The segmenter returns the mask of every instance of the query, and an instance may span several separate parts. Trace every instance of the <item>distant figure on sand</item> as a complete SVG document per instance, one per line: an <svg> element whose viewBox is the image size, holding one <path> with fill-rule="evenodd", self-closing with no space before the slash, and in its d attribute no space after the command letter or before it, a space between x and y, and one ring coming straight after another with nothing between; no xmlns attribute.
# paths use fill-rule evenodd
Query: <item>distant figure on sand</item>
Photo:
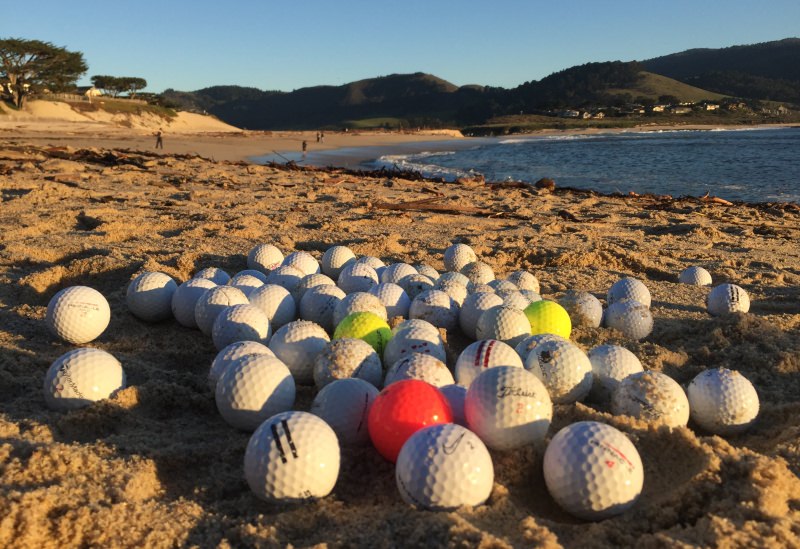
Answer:
<svg viewBox="0 0 800 549"><path fill-rule="evenodd" d="M324 132L320 132L320 142L323 142L324 144L324 139L325 137Z"/></svg>
<svg viewBox="0 0 800 549"><path fill-rule="evenodd" d="M302 149L303 157L307 156L306 155L307 149L307 141L304 140L302 143Z"/></svg>
<svg viewBox="0 0 800 549"><path fill-rule="evenodd" d="M156 149L160 148L163 149L163 146L162 131L160 128L156 133L156 143L155 147Z"/></svg>

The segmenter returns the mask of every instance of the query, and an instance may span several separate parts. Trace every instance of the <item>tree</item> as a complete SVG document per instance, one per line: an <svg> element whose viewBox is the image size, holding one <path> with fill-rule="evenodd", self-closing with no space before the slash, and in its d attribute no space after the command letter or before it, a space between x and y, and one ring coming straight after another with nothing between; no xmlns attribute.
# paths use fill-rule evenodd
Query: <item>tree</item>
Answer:
<svg viewBox="0 0 800 549"><path fill-rule="evenodd" d="M4 95L10 96L13 103L17 108L21 108L29 94L46 90L61 91L74 86L79 77L88 69L81 52L71 52L47 42L14 38L9 39L0 39L0 86Z"/></svg>
<svg viewBox="0 0 800 549"><path fill-rule="evenodd" d="M131 97L135 97L136 92L145 88L148 85L145 79L137 77L117 77L105 75L95 75L91 77L92 84L97 88L103 90L104 94L116 97L123 92L127 92Z"/></svg>
<svg viewBox="0 0 800 549"><path fill-rule="evenodd" d="M120 83L120 87L124 90L128 92L129 97L134 98L137 92L147 87L147 83L145 79L137 77L119 77Z"/></svg>

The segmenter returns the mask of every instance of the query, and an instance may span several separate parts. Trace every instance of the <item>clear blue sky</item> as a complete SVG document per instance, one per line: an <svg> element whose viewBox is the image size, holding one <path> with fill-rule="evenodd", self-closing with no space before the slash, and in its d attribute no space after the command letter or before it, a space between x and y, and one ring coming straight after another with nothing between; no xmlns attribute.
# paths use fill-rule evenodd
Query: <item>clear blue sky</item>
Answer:
<svg viewBox="0 0 800 549"><path fill-rule="evenodd" d="M392 2L378 0L188 1L173 0L97 1L30 0L3 7L0 19L0 38L40 39L82 53L90 69L80 83L88 84L91 75L134 76L146 78L149 92L160 92L167 88L194 90L213 85L234 84L269 90L289 90L320 84L337 84L394 73L429 72L460 86L472 83L510 88L578 64L595 61L640 60L699 47L723 47L800 36L800 0L741 1L639 1L407 0Z"/></svg>

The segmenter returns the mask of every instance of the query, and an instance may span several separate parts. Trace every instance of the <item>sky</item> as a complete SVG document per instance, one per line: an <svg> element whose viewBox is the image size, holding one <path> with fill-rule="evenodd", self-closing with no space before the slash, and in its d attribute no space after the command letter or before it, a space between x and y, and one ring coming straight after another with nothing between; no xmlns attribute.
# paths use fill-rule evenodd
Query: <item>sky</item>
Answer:
<svg viewBox="0 0 800 549"><path fill-rule="evenodd" d="M148 83L146 91L159 93L168 88L191 91L214 85L237 85L287 91L314 85L338 85L357 80L396 73L428 72L458 85L477 84L510 88L586 62L642 60L694 48L718 48L800 36L800 0L779 0L757 3L748 0L639 1L407 0L391 2L383 0L223 0L138 0L134 2L84 0L78 3L59 0L28 0L0 10L0 38L38 39L83 54L89 69L79 83L89 85L91 75L131 76L144 78Z"/></svg>

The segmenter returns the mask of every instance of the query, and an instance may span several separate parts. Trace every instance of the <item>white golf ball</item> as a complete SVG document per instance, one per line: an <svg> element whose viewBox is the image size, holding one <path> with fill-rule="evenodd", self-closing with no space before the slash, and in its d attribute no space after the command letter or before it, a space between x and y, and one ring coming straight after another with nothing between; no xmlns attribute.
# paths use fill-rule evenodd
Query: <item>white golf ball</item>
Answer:
<svg viewBox="0 0 800 549"><path fill-rule="evenodd" d="M368 292L353 292L346 296L336 305L333 315L333 321L334 327L340 324L344 318L355 312L369 312L375 314L383 320L388 320L388 314L386 308L378 297Z"/></svg>
<svg viewBox="0 0 800 549"><path fill-rule="evenodd" d="M249 302L264 311L269 319L274 331L286 324L296 319L297 311L297 305L289 290L281 286L274 284L267 284L251 292L249 296Z"/></svg>
<svg viewBox="0 0 800 549"><path fill-rule="evenodd" d="M445 249L443 260L445 268L448 271L460 272L465 266L478 260L474 250L468 245L460 243L456 243Z"/></svg>
<svg viewBox="0 0 800 549"><path fill-rule="evenodd" d="M437 329L426 322L428 327L412 326L396 331L384 348L383 359L383 364L388 367L413 353L428 354L446 363L446 352L443 340Z"/></svg>
<svg viewBox="0 0 800 549"><path fill-rule="evenodd" d="M95 289L85 286L71 286L61 290L52 297L48 304L46 315L46 323L50 331L58 337L70 343L77 344L87 343L97 338L107 327L110 321L110 307L105 297Z"/></svg>
<svg viewBox="0 0 800 549"><path fill-rule="evenodd" d="M572 424L562 429L552 438L545 452L543 466L545 483L553 499L568 513L586 520L600 520L620 514L632 507L640 495L644 478L643 466L638 451L625 434L606 424L590 421L584 421Z"/></svg>
<svg viewBox="0 0 800 549"><path fill-rule="evenodd" d="M603 314L603 310L602 305L598 299L590 293L581 291L570 290L557 302L568 312L573 326L581 326L597 328L601 325Z"/></svg>
<svg viewBox="0 0 800 549"><path fill-rule="evenodd" d="M453 280L446 280L444 281L438 281L434 284L433 288L443 291L449 295L460 307L463 303L468 294L467 287Z"/></svg>
<svg viewBox="0 0 800 549"><path fill-rule="evenodd" d="M369 292L377 297L383 304L386 310L388 320L398 317L407 318L411 300L407 293L399 285L392 283L382 283L371 288Z"/></svg>
<svg viewBox="0 0 800 549"><path fill-rule="evenodd" d="M426 291L434 288L434 282L428 277L421 274L412 274L404 277L397 282L397 283L407 294L412 300L422 293Z"/></svg>
<svg viewBox="0 0 800 549"><path fill-rule="evenodd" d="M506 292L519 291L519 287L514 283L508 280L504 279L496 279L489 281L486 285L492 288L496 292Z"/></svg>
<svg viewBox="0 0 800 549"><path fill-rule="evenodd" d="M173 295L177 288L177 284L169 275L159 272L143 272L131 281L126 290L126 303L130 312L138 318L147 322L156 322L170 318L172 314L171 304Z"/></svg>
<svg viewBox="0 0 800 549"><path fill-rule="evenodd" d="M379 278L375 269L367 264L356 261L348 264L342 268L336 283L346 294L357 292L368 292L371 288L379 283Z"/></svg>
<svg viewBox="0 0 800 549"><path fill-rule="evenodd" d="M359 378L377 387L382 387L383 381L383 373L382 364L379 356L372 346L363 340L352 338L342 338L331 341L314 359L313 376L316 387L320 389L339 379Z"/></svg>
<svg viewBox="0 0 800 549"><path fill-rule="evenodd" d="M259 270L251 269L246 269L236 273L229 282L230 285L235 285L238 278L247 276L251 276L258 279L263 283L266 283L267 275Z"/></svg>
<svg viewBox="0 0 800 549"><path fill-rule="evenodd" d="M458 323L459 308L457 304L449 295L442 291L438 290L427 290L416 297L412 302L409 311L409 316L414 319L420 319L428 321L435 326L449 331L455 329Z"/></svg>
<svg viewBox="0 0 800 549"><path fill-rule="evenodd" d="M295 290L296 301L300 302L304 294L309 290L315 287L325 285L332 286L336 285L333 279L321 273L313 273L307 275L302 278Z"/></svg>
<svg viewBox="0 0 800 549"><path fill-rule="evenodd" d="M436 282L454 281L470 289L472 285L469 279L464 275L459 272L453 271L448 271L439 276Z"/></svg>
<svg viewBox="0 0 800 549"><path fill-rule="evenodd" d="M262 343L267 343L271 335L271 329L267 315L259 308L250 304L241 304L228 307L222 310L217 316L212 327L212 340L216 348L220 350L234 342L247 340Z"/></svg>
<svg viewBox="0 0 800 549"><path fill-rule="evenodd" d="M319 353L323 351L330 341L330 337L321 326L310 321L301 320L288 323L277 330L273 335L268 345L278 358L286 364L298 384L311 384L315 381L313 375L314 361Z"/></svg>
<svg viewBox="0 0 800 549"><path fill-rule="evenodd" d="M319 263L310 253L303 251L296 251L287 255L283 260L282 265L293 267L301 271L306 275L320 273L321 269Z"/></svg>
<svg viewBox="0 0 800 549"><path fill-rule="evenodd" d="M278 285L289 291L296 303L298 300L298 292L301 281L306 274L295 267L287 265L281 265L270 272L267 276L266 285Z"/></svg>
<svg viewBox="0 0 800 549"><path fill-rule="evenodd" d="M494 293L473 293L466 297L459 311L459 324L463 333L473 339L477 339L476 334L477 323L480 316L483 312L491 308L503 305L503 299Z"/></svg>
<svg viewBox="0 0 800 549"><path fill-rule="evenodd" d="M109 397L126 386L126 378L121 363L110 353L95 348L80 348L69 351L55 360L49 368L45 376L43 389L46 403L51 409L64 411L79 408Z"/></svg>
<svg viewBox="0 0 800 549"><path fill-rule="evenodd" d="M416 268L409 264L405 263L396 263L389 265L385 268L380 276L380 282L385 283L397 283L406 276L419 274Z"/></svg>
<svg viewBox="0 0 800 549"><path fill-rule="evenodd" d="M200 296L195 305L195 317L198 328L206 335L211 335L213 328L214 322L221 311L229 306L250 303L246 295L239 290L231 286L222 285L209 289Z"/></svg>
<svg viewBox="0 0 800 549"><path fill-rule="evenodd" d="M750 305L750 301L749 296L745 290L739 286L734 284L722 284L712 289L707 297L707 308L709 313L714 316L720 316L731 313L740 312L745 313L749 311Z"/></svg>
<svg viewBox="0 0 800 549"><path fill-rule="evenodd" d="M496 294L503 299L503 306L516 309L523 311L532 301L520 291L516 290L511 291L504 290L496 292Z"/></svg>
<svg viewBox="0 0 800 549"><path fill-rule="evenodd" d="M483 504L491 494L494 478L494 471L491 456L483 443L476 435L460 425L450 424L441 424L424 428L413 434L402 446L396 462L396 482L401 496L405 502L429 510L454 510L462 506L475 506Z"/></svg>
<svg viewBox="0 0 800 549"><path fill-rule="evenodd" d="M338 478L340 466L340 448L336 432L322 419L308 412L291 411L272 416L258 427L251 437L245 452L244 465L245 477L251 489L259 498L269 502L302 501L326 496L331 492Z"/></svg>
<svg viewBox="0 0 800 549"><path fill-rule="evenodd" d="M172 312L177 322L186 327L198 329L195 313L195 309L197 302L206 291L218 285L209 279L192 279L184 282L177 287L172 297L171 304Z"/></svg>
<svg viewBox="0 0 800 549"><path fill-rule="evenodd" d="M495 274L493 269L486 263L479 261L475 261L465 266L459 271L467 277L472 284L486 284L495 279Z"/></svg>
<svg viewBox="0 0 800 549"><path fill-rule="evenodd" d="M750 427L757 417L759 410L759 400L756 390L750 381L737 371L720 368L706 370L697 375L688 386L688 395L691 417L700 427L711 433L726 436L742 433Z"/></svg>
<svg viewBox="0 0 800 549"><path fill-rule="evenodd" d="M686 394L679 384L666 374L654 371L642 371L628 376L617 384L611 396L611 412L616 415L626 415L652 423L663 423L671 427L687 426L690 415L690 406Z"/></svg>
<svg viewBox="0 0 800 549"><path fill-rule="evenodd" d="M283 253L276 247L270 244L258 244L249 251L247 258L247 262L248 268L260 271L266 274L280 266L284 259Z"/></svg>
<svg viewBox="0 0 800 549"><path fill-rule="evenodd" d="M215 267L208 267L196 272L193 278L199 278L211 280L213 282L218 285L226 285L230 280L230 275L222 269Z"/></svg>
<svg viewBox="0 0 800 549"><path fill-rule="evenodd" d="M606 405L618 384L629 375L643 371L642 364L636 355L624 347L613 345L602 345L589 350L588 357L591 363L593 378L593 384L589 397L596 402Z"/></svg>
<svg viewBox="0 0 800 549"><path fill-rule="evenodd" d="M386 267L385 263L377 257L371 256L362 256L357 258L355 262L367 265L371 267L377 271L380 274Z"/></svg>
<svg viewBox="0 0 800 549"><path fill-rule="evenodd" d="M294 379L286 366L277 358L264 354L250 354L235 360L221 375L215 387L215 399L217 408L225 421L233 427L242 430L253 430L265 420L276 413L291 409L294 404L296 389Z"/></svg>
<svg viewBox="0 0 800 549"><path fill-rule="evenodd" d="M231 280L228 285L236 288L242 291L247 297L256 289L264 285L264 279L251 275L245 274L236 274Z"/></svg>
<svg viewBox="0 0 800 549"><path fill-rule="evenodd" d="M536 276L524 270L512 272L506 279L507 280L513 283L521 290L527 290L532 291L538 294L540 291L540 284Z"/></svg>
<svg viewBox="0 0 800 549"><path fill-rule="evenodd" d="M607 309L605 315L605 323L607 327L615 329L619 331L626 337L630 339L639 340L645 338L652 332L654 321L652 314L649 308L643 304L633 300L623 300L611 304Z"/></svg>
<svg viewBox="0 0 800 549"><path fill-rule="evenodd" d="M682 271L679 275L679 283L701 286L710 286L712 283L712 278L709 272L701 266L690 266Z"/></svg>
<svg viewBox="0 0 800 549"><path fill-rule="evenodd" d="M356 260L355 255L351 249L345 246L338 245L327 249L323 255L321 261L321 266L322 272L334 280L337 280L343 267Z"/></svg>
<svg viewBox="0 0 800 549"><path fill-rule="evenodd" d="M556 341L569 342L569 340L555 334L545 333L528 336L515 346L515 350L524 364L531 351L539 345L547 341Z"/></svg>
<svg viewBox="0 0 800 549"><path fill-rule="evenodd" d="M645 284L639 280L631 277L626 277L615 282L608 291L607 298L607 302L609 306L619 301L626 300L631 300L636 301L649 308L651 304L651 295Z"/></svg>
<svg viewBox="0 0 800 549"><path fill-rule="evenodd" d="M419 264L414 266L417 270L419 274L426 276L435 282L439 279L440 273L436 269L429 265L425 264Z"/></svg>
<svg viewBox="0 0 800 549"><path fill-rule="evenodd" d="M553 402L557 404L573 403L581 400L588 395L593 383L592 366L588 356L580 348L568 341L549 340L541 343L533 348L529 353L524 364L525 368L543 382L547 389Z"/></svg>
<svg viewBox="0 0 800 549"><path fill-rule="evenodd" d="M440 339L440 335L439 328L436 327L429 322L421 319L406 319L395 326L392 330L393 334L396 335L406 330L414 328L430 333L432 337Z"/></svg>
<svg viewBox="0 0 800 549"><path fill-rule="evenodd" d="M216 385L219 378L232 363L243 356L259 354L275 357L274 353L264 344L253 341L238 341L231 344L219 351L212 362L208 375L208 383L211 390L215 391Z"/></svg>
<svg viewBox="0 0 800 549"><path fill-rule="evenodd" d="M304 320L308 320L316 323L323 327L328 333L333 333L336 326L334 314L336 308L346 296L344 292L336 286L327 285L323 285L312 288L305 292L300 302L300 318Z"/></svg>
<svg viewBox="0 0 800 549"><path fill-rule="evenodd" d="M474 432L491 448L498 450L507 450L531 444L542 445L552 418L553 410L551 399L544 384L531 373L521 368L506 366L499 366L486 370L474 379L467 392L464 407L465 415L469 428Z"/></svg>
<svg viewBox="0 0 800 549"><path fill-rule="evenodd" d="M444 362L428 354L412 353L394 363L387 372L384 382L384 387L398 381L410 379L416 379L424 381L434 386L439 387L455 383L455 381L452 374Z"/></svg>
<svg viewBox="0 0 800 549"><path fill-rule="evenodd" d="M522 310L503 305L488 309L479 316L475 331L477 339L494 339L502 341L513 347L531 335L531 325L526 315Z"/></svg>
<svg viewBox="0 0 800 549"><path fill-rule="evenodd" d="M467 425L464 410L465 401L467 392L467 387L459 384L451 384L439 387L439 391L444 395L450 405L453 418L453 423L467 427Z"/></svg>
<svg viewBox="0 0 800 549"><path fill-rule="evenodd" d="M518 354L509 345L498 340L488 339L474 342L465 348L458 357L455 367L455 378L458 384L468 388L473 380L486 369L501 366L506 366L522 368L523 364Z"/></svg>
<svg viewBox="0 0 800 549"><path fill-rule="evenodd" d="M310 412L326 421L338 436L340 444L344 446L364 445L370 442L367 419L370 406L379 392L373 384L358 378L336 379L323 387L315 397L310 408Z"/></svg>

